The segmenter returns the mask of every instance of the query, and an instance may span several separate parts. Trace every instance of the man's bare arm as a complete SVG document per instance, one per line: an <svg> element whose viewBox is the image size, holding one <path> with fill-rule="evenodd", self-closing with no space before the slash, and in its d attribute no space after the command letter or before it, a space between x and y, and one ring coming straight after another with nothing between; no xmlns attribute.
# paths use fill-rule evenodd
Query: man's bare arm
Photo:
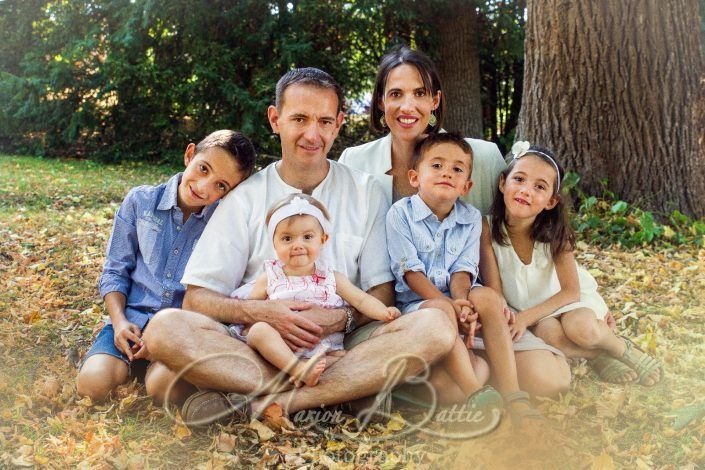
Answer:
<svg viewBox="0 0 705 470"><path fill-rule="evenodd" d="M308 319L295 310L310 309L310 304L303 302L287 302L263 300L247 300L233 299L203 287L188 285L183 304L184 309L202 313L222 323L238 323L251 324L261 321L268 323L278 331L284 340L300 347L310 348L316 345L323 330L316 323Z"/></svg>
<svg viewBox="0 0 705 470"><path fill-rule="evenodd" d="M326 308L314 305L313 305L308 309L298 312L299 315L320 326L322 332L321 337L329 335L333 333L344 331L347 320L347 315L345 309L341 308Z"/></svg>

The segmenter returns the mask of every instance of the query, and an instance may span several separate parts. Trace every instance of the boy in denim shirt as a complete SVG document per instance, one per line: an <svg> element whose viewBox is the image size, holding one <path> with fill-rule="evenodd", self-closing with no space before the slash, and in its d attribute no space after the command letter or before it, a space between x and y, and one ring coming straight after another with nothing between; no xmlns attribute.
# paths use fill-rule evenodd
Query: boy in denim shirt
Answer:
<svg viewBox="0 0 705 470"><path fill-rule="evenodd" d="M482 219L479 210L459 199L467 194L472 185L472 149L461 136L451 133L436 133L429 136L417 144L408 174L411 185L419 190L416 195L400 199L389 210L386 221L388 246L391 259L391 267L396 280L397 305L403 314L425 308L438 308L446 313L454 325L459 323L470 325L470 336L474 335L476 315L468 298L478 274L480 239L482 231ZM475 375L471 361L472 355L458 335L454 348L441 364L465 398L469 412L477 413L473 431L479 434L491 431L498 425L501 417L501 396L490 386L482 387L482 383Z"/></svg>
<svg viewBox="0 0 705 470"><path fill-rule="evenodd" d="M77 378L77 392L96 401L104 400L116 386L125 382L130 375L132 361L149 358L148 350L141 340L142 332L153 315L161 309L181 306L186 288L179 282L192 251L216 206L218 201L252 173L256 155L251 142L240 133L228 130L221 130L212 133L196 145L190 142L184 154L185 172L176 174L160 186L142 186L134 188L129 192L116 214L99 286L110 320L101 331L84 359Z"/></svg>

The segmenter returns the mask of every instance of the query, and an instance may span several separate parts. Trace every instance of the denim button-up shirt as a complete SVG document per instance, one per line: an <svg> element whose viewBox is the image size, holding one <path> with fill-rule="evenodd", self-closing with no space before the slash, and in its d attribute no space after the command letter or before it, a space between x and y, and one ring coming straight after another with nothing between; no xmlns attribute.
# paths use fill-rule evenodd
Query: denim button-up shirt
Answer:
<svg viewBox="0 0 705 470"><path fill-rule="evenodd" d="M125 313L128 320L142 329L155 313L164 308L181 306L186 288L179 282L187 262L217 203L207 206L198 214L193 214L183 224L183 214L177 203L178 186L183 174L179 173L160 186L143 186L132 188L116 213L112 232L108 244L106 259L99 282L100 295L104 298L108 293L116 291L124 294L127 300Z"/></svg>
<svg viewBox="0 0 705 470"><path fill-rule="evenodd" d="M468 272L471 276L474 285L478 272L480 241L482 227L481 214L476 208L458 199L449 215L441 222L418 195L398 200L389 210L386 221L388 247L391 260L391 267L396 280L397 303L403 305L423 299L412 291L404 279L404 273L411 271L421 271L443 293L450 296L449 286L451 275L456 272Z"/></svg>

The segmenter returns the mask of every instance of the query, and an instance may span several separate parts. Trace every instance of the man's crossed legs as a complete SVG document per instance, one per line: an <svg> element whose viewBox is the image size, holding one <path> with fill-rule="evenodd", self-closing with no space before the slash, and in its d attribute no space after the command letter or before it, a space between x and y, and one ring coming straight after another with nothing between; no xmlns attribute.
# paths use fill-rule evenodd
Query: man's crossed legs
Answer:
<svg viewBox="0 0 705 470"><path fill-rule="evenodd" d="M254 397L248 402L253 414L259 414L269 403L276 402L288 413L310 408L341 403L376 394L385 387L390 387L422 372L427 367L448 354L454 343L456 334L455 329L443 312L433 308L408 314L390 323L381 325L372 337L356 346L324 372L317 386L293 389L284 375L264 360L244 343L231 337L226 327L207 316L184 310L168 309L158 313L151 321L144 334L144 340L150 350L151 360L160 362L173 371L187 370L181 375L184 379L200 388L239 393ZM404 366L392 384L383 372L395 358L410 359L399 364Z"/></svg>

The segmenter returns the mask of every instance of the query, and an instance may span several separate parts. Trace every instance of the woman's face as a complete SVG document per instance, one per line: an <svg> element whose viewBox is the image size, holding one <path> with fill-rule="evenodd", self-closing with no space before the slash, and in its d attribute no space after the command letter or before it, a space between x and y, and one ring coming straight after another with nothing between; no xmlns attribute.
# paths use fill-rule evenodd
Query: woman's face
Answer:
<svg viewBox="0 0 705 470"><path fill-rule="evenodd" d="M432 111L438 107L440 100L440 90L434 96L425 88L422 78L416 67L408 64L403 64L392 69L388 75L382 99L382 108L387 125L395 138L405 140L416 141L426 131Z"/></svg>

